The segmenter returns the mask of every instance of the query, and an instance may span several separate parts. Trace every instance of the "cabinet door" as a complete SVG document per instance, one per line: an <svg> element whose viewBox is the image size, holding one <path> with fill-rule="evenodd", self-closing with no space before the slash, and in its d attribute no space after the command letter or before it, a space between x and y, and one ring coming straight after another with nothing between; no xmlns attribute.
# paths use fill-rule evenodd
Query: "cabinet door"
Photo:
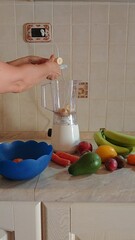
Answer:
<svg viewBox="0 0 135 240"><path fill-rule="evenodd" d="M0 229L3 229L7 231L13 231L14 229L14 217L13 208L13 204L12 202L4 201L0 201Z"/></svg>
<svg viewBox="0 0 135 240"><path fill-rule="evenodd" d="M41 206L40 202L1 202L0 200L0 229L11 232L13 232L13 234L8 234L8 239L23 240L40 240L42 239L41 230ZM7 239L3 239L1 240L5 240Z"/></svg>
<svg viewBox="0 0 135 240"><path fill-rule="evenodd" d="M69 235L70 231L70 205L67 203L55 203L57 202L47 203L45 202L42 206L42 220L43 236L43 240L68 240L70 239Z"/></svg>
<svg viewBox="0 0 135 240"><path fill-rule="evenodd" d="M41 208L40 203L36 202L14 202L14 223L15 229L14 227L15 235L15 240L40 240L42 239L41 232Z"/></svg>
<svg viewBox="0 0 135 240"><path fill-rule="evenodd" d="M79 203L71 205L71 232L73 237L70 239L79 240L114 240L134 240L135 238L135 204L129 203L130 204L116 203L109 204L107 203Z"/></svg>
<svg viewBox="0 0 135 240"><path fill-rule="evenodd" d="M6 231L0 229L0 240L8 240L8 235Z"/></svg>

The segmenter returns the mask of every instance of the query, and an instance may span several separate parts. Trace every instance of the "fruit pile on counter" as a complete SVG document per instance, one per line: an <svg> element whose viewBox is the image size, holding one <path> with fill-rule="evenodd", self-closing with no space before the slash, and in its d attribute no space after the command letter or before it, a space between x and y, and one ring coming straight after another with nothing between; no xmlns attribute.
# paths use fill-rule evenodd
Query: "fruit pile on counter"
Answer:
<svg viewBox="0 0 135 240"><path fill-rule="evenodd" d="M63 166L64 167L68 167L68 173L74 176L82 175L87 174L91 174L95 173L103 166L106 170L111 172L125 167L129 164L130 165L135 165L135 136L133 136L115 131L109 130L102 128L94 134L93 138L97 146L94 150L91 142L85 141L81 141L76 147L76 154L71 154L64 152L61 151L53 153L52 157L52 161L59 165Z"/></svg>

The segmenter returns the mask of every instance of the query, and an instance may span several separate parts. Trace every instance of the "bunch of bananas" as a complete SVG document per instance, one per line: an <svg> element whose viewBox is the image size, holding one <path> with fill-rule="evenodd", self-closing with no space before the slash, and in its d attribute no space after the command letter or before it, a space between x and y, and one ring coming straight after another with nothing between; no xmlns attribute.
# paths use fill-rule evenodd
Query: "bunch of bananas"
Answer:
<svg viewBox="0 0 135 240"><path fill-rule="evenodd" d="M122 133L115 131L108 130L104 128L101 128L99 131L94 133L94 139L96 143L98 146L103 145L109 145L113 147L116 150L117 154L122 155L127 155L132 152L132 153L135 152L135 136L130 135Z"/></svg>

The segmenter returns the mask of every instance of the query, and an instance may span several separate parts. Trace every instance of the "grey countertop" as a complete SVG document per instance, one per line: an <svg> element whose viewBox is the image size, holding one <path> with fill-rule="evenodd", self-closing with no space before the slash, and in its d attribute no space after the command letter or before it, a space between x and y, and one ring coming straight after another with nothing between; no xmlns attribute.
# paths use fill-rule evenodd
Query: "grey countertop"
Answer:
<svg viewBox="0 0 135 240"><path fill-rule="evenodd" d="M76 177L72 176L68 173L67 168L61 167L51 162L47 169L46 169L38 176L28 181L12 181L0 176L0 201L35 201L58 202L135 202L135 167L129 166L129 165L124 168L111 172L105 170L104 165L98 170L96 174L86 175Z"/></svg>
<svg viewBox="0 0 135 240"><path fill-rule="evenodd" d="M106 171L103 166L96 174L79 176L75 177L68 174L67 168L60 167L53 163L51 163L48 168L44 171L38 176L31 180L27 181L11 181L4 178L0 175L0 201L31 201L64 202L77 202L75 201L84 202L135 202L135 167L128 167L111 172Z"/></svg>

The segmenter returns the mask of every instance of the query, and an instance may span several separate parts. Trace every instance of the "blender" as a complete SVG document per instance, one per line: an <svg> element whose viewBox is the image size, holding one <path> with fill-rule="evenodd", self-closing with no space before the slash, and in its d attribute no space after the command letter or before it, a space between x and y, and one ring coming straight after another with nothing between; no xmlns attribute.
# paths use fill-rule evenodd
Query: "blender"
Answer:
<svg viewBox="0 0 135 240"><path fill-rule="evenodd" d="M71 153L75 153L76 147L80 141L79 127L77 122L76 109L76 98L78 91L79 81L77 80L71 80L67 81L63 80L53 80L48 83L42 85L42 91L41 95L42 101L42 106L47 109L53 112L53 122L51 138L51 143L53 147L54 151L63 151ZM47 101L46 98L46 91L51 90L52 108L52 109L48 107ZM50 89L47 88L49 87Z"/></svg>

